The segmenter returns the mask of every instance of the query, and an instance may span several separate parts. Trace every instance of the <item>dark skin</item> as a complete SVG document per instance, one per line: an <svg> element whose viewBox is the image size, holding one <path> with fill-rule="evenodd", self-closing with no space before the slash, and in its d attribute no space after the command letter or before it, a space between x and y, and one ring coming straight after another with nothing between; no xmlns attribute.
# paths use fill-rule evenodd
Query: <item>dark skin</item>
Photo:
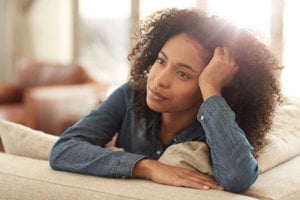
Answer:
<svg viewBox="0 0 300 200"><path fill-rule="evenodd" d="M222 88L230 84L238 70L238 67L229 49L225 47L216 47L213 57L207 66L204 65L204 55L205 51L202 46L187 35L183 33L173 37L166 42L158 56L157 60L153 65L150 71L147 84L151 91L147 91L147 103L150 108L161 113L162 122L160 135L162 143L167 144L173 137L177 135L191 124L196 119L196 115L201 104L210 97L221 95ZM136 163L133 170L133 176L142 178L146 178L161 184L194 188L204 190L212 189L223 190L223 188L211 177L197 171L168 165L149 159L143 159ZM176 88L176 90L171 89Z"/></svg>

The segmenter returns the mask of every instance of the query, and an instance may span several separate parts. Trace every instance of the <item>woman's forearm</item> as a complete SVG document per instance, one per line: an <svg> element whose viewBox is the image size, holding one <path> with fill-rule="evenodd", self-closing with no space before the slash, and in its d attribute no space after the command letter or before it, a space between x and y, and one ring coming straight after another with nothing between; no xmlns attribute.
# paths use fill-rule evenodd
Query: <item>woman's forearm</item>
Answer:
<svg viewBox="0 0 300 200"><path fill-rule="evenodd" d="M198 114L198 119L202 125L206 135L206 141L210 148L212 163L215 177L219 184L221 184L226 190L234 192L240 192L250 187L256 179L258 175L258 166L257 162L252 154L252 147L248 141L244 133L240 128L235 121L235 115L225 101L222 96L216 96L210 98L202 105Z"/></svg>

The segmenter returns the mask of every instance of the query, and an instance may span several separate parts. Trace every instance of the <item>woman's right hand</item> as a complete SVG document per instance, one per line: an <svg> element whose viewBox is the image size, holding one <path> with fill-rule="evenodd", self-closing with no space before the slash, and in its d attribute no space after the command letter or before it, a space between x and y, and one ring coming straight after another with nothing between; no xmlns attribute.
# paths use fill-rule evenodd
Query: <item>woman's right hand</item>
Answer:
<svg viewBox="0 0 300 200"><path fill-rule="evenodd" d="M150 179L154 182L162 184L176 186L187 187L204 190L212 189L223 190L223 188L211 177L195 170L192 170L179 167L171 166L165 164L154 160L147 159L143 159L136 163L133 170L133 176L137 177Z"/></svg>
<svg viewBox="0 0 300 200"><path fill-rule="evenodd" d="M230 85L235 76L239 69L239 68L236 63L233 54L229 48L225 47L217 47L214 52L213 58L211 60L201 73L199 77L199 87L200 87L203 98L203 100L205 100L211 96L220 95L221 95L221 91L223 87Z"/></svg>

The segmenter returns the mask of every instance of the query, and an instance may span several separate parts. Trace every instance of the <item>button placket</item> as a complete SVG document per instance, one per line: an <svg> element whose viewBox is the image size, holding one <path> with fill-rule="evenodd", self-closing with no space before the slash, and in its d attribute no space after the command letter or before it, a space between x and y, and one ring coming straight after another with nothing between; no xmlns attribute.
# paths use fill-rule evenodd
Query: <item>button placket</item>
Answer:
<svg viewBox="0 0 300 200"><path fill-rule="evenodd" d="M178 137L174 137L173 140L174 143L178 143L179 140Z"/></svg>

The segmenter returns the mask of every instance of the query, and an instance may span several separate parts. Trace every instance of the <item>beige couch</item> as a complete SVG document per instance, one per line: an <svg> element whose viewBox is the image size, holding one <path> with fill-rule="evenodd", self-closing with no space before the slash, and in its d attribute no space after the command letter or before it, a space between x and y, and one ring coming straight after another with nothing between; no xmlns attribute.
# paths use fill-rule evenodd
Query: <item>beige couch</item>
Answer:
<svg viewBox="0 0 300 200"><path fill-rule="evenodd" d="M57 199L61 200L68 199L72 200L81 199L166 199L172 200L177 199L199 200L203 199L207 200L214 199L267 199L296 200L300 200L300 98L289 98L278 108L275 119L273 129L266 138L264 146L256 155L259 165L261 174L253 186L247 191L242 194L236 194L223 191L210 190L206 191L180 187L176 187L157 184L147 180L131 179L114 179L89 176L51 170L48 160L50 150L57 137L16 124L6 121L0 121L0 134L4 146L5 152L0 153L0 200L23 199L27 200L40 199Z"/></svg>

